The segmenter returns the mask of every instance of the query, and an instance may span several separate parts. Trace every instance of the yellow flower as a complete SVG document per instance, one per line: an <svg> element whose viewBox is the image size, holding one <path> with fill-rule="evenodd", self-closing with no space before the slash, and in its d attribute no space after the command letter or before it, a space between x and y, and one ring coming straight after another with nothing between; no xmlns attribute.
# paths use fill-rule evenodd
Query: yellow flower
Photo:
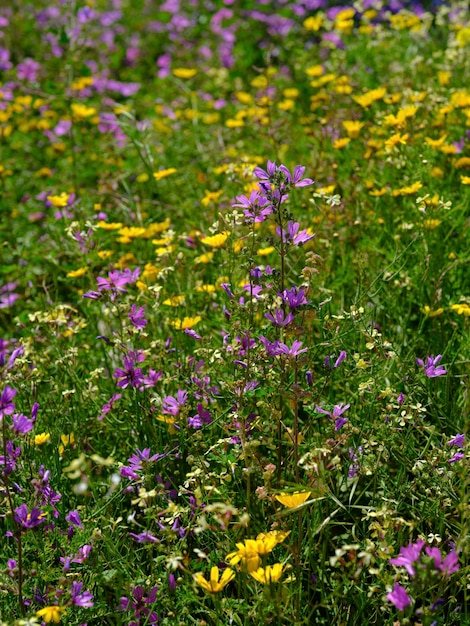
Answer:
<svg viewBox="0 0 470 626"><path fill-rule="evenodd" d="M157 420L165 423L168 424L168 433L172 435L177 433L178 431L176 427L175 426L174 427L175 419L169 416L163 415L157 415Z"/></svg>
<svg viewBox="0 0 470 626"><path fill-rule="evenodd" d="M195 263L199 263L206 264L210 263L214 255L214 253L213 252L210 252L203 254L195 258Z"/></svg>
<svg viewBox="0 0 470 626"><path fill-rule="evenodd" d="M323 17L320 13L315 16L311 16L304 20L303 25L306 30L316 32L320 29L323 23Z"/></svg>
<svg viewBox="0 0 470 626"><path fill-rule="evenodd" d="M146 229L142 227L126 227L128 226L121 228L118 232L118 234L122 236L122 238L129 239L136 238L140 237L145 233Z"/></svg>
<svg viewBox="0 0 470 626"><path fill-rule="evenodd" d="M72 278L77 278L82 276L88 271L88 267L82 267L75 270L71 270L73 271L68 272L66 276Z"/></svg>
<svg viewBox="0 0 470 626"><path fill-rule="evenodd" d="M201 239L201 242L204 244L214 248L218 248L222 247L225 243L229 235L228 231L222 233L218 233L212 236L208 236Z"/></svg>
<svg viewBox="0 0 470 626"><path fill-rule="evenodd" d="M66 612L65 608L56 605L52 605L43 608L37 611L36 614L37 617L41 617L47 623L53 622L55 623L59 623L61 618L61 614L65 614Z"/></svg>
<svg viewBox="0 0 470 626"><path fill-rule="evenodd" d="M321 65L315 65L313 66L309 66L309 67L305 69L305 73L309 76L313 78L313 77L317 77L321 76L324 72L323 66Z"/></svg>
<svg viewBox="0 0 470 626"><path fill-rule="evenodd" d="M332 146L336 149L341 149L348 145L350 142L350 137L343 137L345 138L340 138L334 141Z"/></svg>
<svg viewBox="0 0 470 626"><path fill-rule="evenodd" d="M245 124L243 120L230 118L226 120L225 125L228 128L236 128L243 127Z"/></svg>
<svg viewBox="0 0 470 626"><path fill-rule="evenodd" d="M109 223L102 220L97 223L97 227L98 227L105 230L117 230L122 228L124 224L120 223Z"/></svg>
<svg viewBox="0 0 470 626"><path fill-rule="evenodd" d="M167 168L153 173L153 175L156 181L158 181L171 175L177 172L177 168Z"/></svg>
<svg viewBox="0 0 470 626"><path fill-rule="evenodd" d="M144 269L142 273L142 280L148 282L155 282L160 272L159 268L158 268L150 263L147 263L144 268Z"/></svg>
<svg viewBox="0 0 470 626"><path fill-rule="evenodd" d="M275 495L275 499L279 502L285 506L289 508L293 508L299 506L308 500L307 499L311 496L311 491L304 492L295 492L291 494L281 494Z"/></svg>
<svg viewBox="0 0 470 626"><path fill-rule="evenodd" d="M42 432L44 433L39 434L34 437L34 444L39 446L42 445L47 442L50 438L50 434L48 433Z"/></svg>
<svg viewBox="0 0 470 626"><path fill-rule="evenodd" d="M470 157L462 157L458 159L452 164L458 169L465 168L469 168L470 166Z"/></svg>
<svg viewBox="0 0 470 626"><path fill-rule="evenodd" d="M136 178L136 182L141 183L146 182L149 180L149 176L146 172L139 174Z"/></svg>
<svg viewBox="0 0 470 626"><path fill-rule="evenodd" d="M391 150L399 144L406 145L409 135L408 133L401 135L400 133L396 133L390 137L384 142L386 150L389 151Z"/></svg>
<svg viewBox="0 0 470 626"><path fill-rule="evenodd" d="M173 327L180 330L190 329L202 320L201 316L197 316L191 317L186 316L183 320L177 319L170 322Z"/></svg>
<svg viewBox="0 0 470 626"><path fill-rule="evenodd" d="M462 184L466 185L470 185L470 176L467 176L461 175L460 179Z"/></svg>
<svg viewBox="0 0 470 626"><path fill-rule="evenodd" d="M103 260L104 260L112 256L113 252L109 250L101 250L97 252L98 257Z"/></svg>
<svg viewBox="0 0 470 626"><path fill-rule="evenodd" d="M456 311L459 315L470 316L470 306L466 303L461 303L457 304L451 305L450 309Z"/></svg>
<svg viewBox="0 0 470 626"><path fill-rule="evenodd" d="M411 185L395 190L392 191L392 196L397 197L397 196L406 195L411 195L415 193L420 190L423 186L421 182L417 181Z"/></svg>
<svg viewBox="0 0 470 626"><path fill-rule="evenodd" d="M268 541L271 537L275 539L276 543L282 543L289 535L292 532L290 531L273 530L266 533L259 533L256 539L259 541Z"/></svg>
<svg viewBox="0 0 470 626"><path fill-rule="evenodd" d="M208 582L200 572L195 575L195 580L197 584L210 593L217 593L223 590L226 585L235 577L235 573L230 567L223 570L221 577L219 581L219 568L215 566L211 568L209 581Z"/></svg>
<svg viewBox="0 0 470 626"><path fill-rule="evenodd" d="M178 306L183 303L185 299L185 295L175 295L177 296L172 296L164 300L163 303L165 305L174 307Z"/></svg>
<svg viewBox="0 0 470 626"><path fill-rule="evenodd" d="M359 104L364 108L366 108L376 101L384 98L386 94L386 88L382 87L377 88L363 94L356 96L352 96L353 100Z"/></svg>
<svg viewBox="0 0 470 626"><path fill-rule="evenodd" d="M277 563L272 566L269 565L264 568L259 568L255 571L251 571L250 574L254 579L263 584L268 584L278 582L283 572L283 566L281 563Z"/></svg>
<svg viewBox="0 0 470 626"><path fill-rule="evenodd" d="M382 187L381 189L371 190L368 194L374 197L379 197L385 195L387 192L388 191L386 187Z"/></svg>
<svg viewBox="0 0 470 626"><path fill-rule="evenodd" d="M275 248L273 246L269 246L269 247L258 249L257 254L260 256L266 256L270 254L275 251Z"/></svg>
<svg viewBox="0 0 470 626"><path fill-rule="evenodd" d="M215 292L216 289L214 285L210 284L202 284L204 285L197 286L194 291L206 293L211 293Z"/></svg>
<svg viewBox="0 0 470 626"><path fill-rule="evenodd" d="M212 192L205 190L205 195L203 199L201 200L201 204L206 207L210 205L209 204L213 202L217 202L219 198L222 194L223 190Z"/></svg>
<svg viewBox="0 0 470 626"><path fill-rule="evenodd" d="M71 108L74 115L79 118L86 118L96 114L97 110L93 107L87 107L86 105L79 103L72 103Z"/></svg>
<svg viewBox="0 0 470 626"><path fill-rule="evenodd" d="M53 196L55 195L47 196L47 200L56 208L62 208L67 206L69 199L69 194L63 192L58 196Z"/></svg>
<svg viewBox="0 0 470 626"><path fill-rule="evenodd" d="M342 124L350 138L356 138L359 136L360 132L364 125L364 123L357 120L347 120L342 122Z"/></svg>
<svg viewBox="0 0 470 626"><path fill-rule="evenodd" d="M233 565L241 561L243 568L249 572L257 570L261 564L261 559L259 551L259 546L257 541L253 539L247 539L244 544L240 542L236 543L238 550L227 555L226 560L232 565Z"/></svg>
<svg viewBox="0 0 470 626"><path fill-rule="evenodd" d="M181 68L174 68L172 71L173 75L178 78L185 79L189 79L195 76L198 72L198 70L193 68L183 68L179 67Z"/></svg>
<svg viewBox="0 0 470 626"><path fill-rule="evenodd" d="M437 219L428 219L423 221L423 228L426 230L433 230L438 227L441 223L441 220Z"/></svg>
<svg viewBox="0 0 470 626"><path fill-rule="evenodd" d="M441 315L444 311L445 310L441 307L435 310L432 309L427 305L423 307L422 312L427 316L431 318Z"/></svg>

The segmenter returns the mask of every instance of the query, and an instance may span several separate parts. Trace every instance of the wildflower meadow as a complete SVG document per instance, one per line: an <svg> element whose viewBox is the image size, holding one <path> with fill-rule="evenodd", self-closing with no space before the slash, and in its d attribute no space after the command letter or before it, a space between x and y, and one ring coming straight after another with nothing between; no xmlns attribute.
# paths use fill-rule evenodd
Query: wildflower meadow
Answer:
<svg viewBox="0 0 470 626"><path fill-rule="evenodd" d="M470 331L470 13L469 1L358 0L350 3L314 0L5 0L0 6L0 625L141 626L379 625L470 626L470 507L469 503Z"/></svg>

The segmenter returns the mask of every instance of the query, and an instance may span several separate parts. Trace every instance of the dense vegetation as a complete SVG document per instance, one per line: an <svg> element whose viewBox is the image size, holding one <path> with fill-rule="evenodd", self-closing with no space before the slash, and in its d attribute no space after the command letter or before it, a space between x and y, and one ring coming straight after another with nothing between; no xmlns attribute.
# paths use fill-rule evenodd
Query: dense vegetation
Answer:
<svg viewBox="0 0 470 626"><path fill-rule="evenodd" d="M0 531L0 624L11 626L54 623L87 626L317 624L470 625L468 474L470 262L470 16L468 2L419 5L365 0L333 7L324 0L185 0L11 2L0 6L0 239Z"/></svg>

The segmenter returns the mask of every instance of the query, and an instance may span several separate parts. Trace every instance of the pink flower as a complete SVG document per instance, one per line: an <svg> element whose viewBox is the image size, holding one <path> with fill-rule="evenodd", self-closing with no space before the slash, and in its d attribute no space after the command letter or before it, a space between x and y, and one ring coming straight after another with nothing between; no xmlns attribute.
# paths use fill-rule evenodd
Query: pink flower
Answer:
<svg viewBox="0 0 470 626"><path fill-rule="evenodd" d="M393 591L388 594L387 598L395 607L401 611L411 604L411 598L403 587L396 582L394 585Z"/></svg>

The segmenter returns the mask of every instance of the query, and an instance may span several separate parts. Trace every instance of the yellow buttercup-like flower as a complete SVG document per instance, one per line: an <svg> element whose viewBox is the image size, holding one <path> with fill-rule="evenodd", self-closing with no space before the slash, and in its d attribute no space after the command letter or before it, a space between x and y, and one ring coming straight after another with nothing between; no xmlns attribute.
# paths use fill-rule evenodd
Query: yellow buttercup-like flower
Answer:
<svg viewBox="0 0 470 626"><path fill-rule="evenodd" d="M292 508L299 506L308 500L311 494L311 491L307 491L305 492L297 492L289 494L279 494L275 495L275 499L282 504L287 507Z"/></svg>
<svg viewBox="0 0 470 626"><path fill-rule="evenodd" d="M61 615L66 613L65 608L56 605L52 605L43 608L37 611L36 614L37 617L41 617L46 623L54 622L52 623L60 623Z"/></svg>
<svg viewBox="0 0 470 626"><path fill-rule="evenodd" d="M223 590L226 585L235 577L235 573L231 568L224 569L219 581L219 568L215 566L211 568L210 579L206 580L201 572L195 575L195 580L197 584L210 593L217 593Z"/></svg>
<svg viewBox="0 0 470 626"><path fill-rule="evenodd" d="M268 584L278 582L283 572L283 566L281 563L277 563L272 566L269 565L264 568L259 568L255 571L250 572L250 574L254 579L263 584Z"/></svg>
<svg viewBox="0 0 470 626"><path fill-rule="evenodd" d="M201 239L201 242L204 244L214 248L218 248L222 247L225 243L229 235L228 231L222 233L218 233L212 236L208 236Z"/></svg>
<svg viewBox="0 0 470 626"><path fill-rule="evenodd" d="M174 68L172 71L173 75L178 78L184 79L188 79L193 77L198 73L198 69L186 68Z"/></svg>
<svg viewBox="0 0 470 626"><path fill-rule="evenodd" d="M153 176L156 181L158 181L171 175L177 172L176 168L167 168L153 173Z"/></svg>
<svg viewBox="0 0 470 626"><path fill-rule="evenodd" d="M202 319L201 316L196 316L192 317L186 317L182 320L179 319L173 320L169 323L175 328L181 330L189 329L196 325Z"/></svg>

